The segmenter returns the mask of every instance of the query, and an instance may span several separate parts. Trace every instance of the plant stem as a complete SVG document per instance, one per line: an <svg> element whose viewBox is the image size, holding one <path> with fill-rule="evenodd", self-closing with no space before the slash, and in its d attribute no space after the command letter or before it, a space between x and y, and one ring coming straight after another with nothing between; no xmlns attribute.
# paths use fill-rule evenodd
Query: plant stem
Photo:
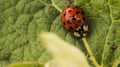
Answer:
<svg viewBox="0 0 120 67"><path fill-rule="evenodd" d="M96 60L92 52L86 39L87 38L82 38L82 40L87 50L90 55L90 60L94 63L95 67L100 67L100 66Z"/></svg>
<svg viewBox="0 0 120 67"><path fill-rule="evenodd" d="M61 14L62 10L55 4L54 0L50 0L52 1L52 6L55 7Z"/></svg>

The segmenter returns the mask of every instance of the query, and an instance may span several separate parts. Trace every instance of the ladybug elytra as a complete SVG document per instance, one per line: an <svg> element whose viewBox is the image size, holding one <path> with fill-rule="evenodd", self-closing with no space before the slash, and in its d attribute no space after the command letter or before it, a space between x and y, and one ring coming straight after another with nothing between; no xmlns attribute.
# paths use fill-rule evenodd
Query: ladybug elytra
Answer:
<svg viewBox="0 0 120 67"><path fill-rule="evenodd" d="M70 32L72 34L77 37L85 37L87 34L88 30L88 26L86 21L86 17L85 17L84 13L81 8L78 7L73 5L69 5L71 6L67 6L63 11L61 16L62 24L66 30Z"/></svg>

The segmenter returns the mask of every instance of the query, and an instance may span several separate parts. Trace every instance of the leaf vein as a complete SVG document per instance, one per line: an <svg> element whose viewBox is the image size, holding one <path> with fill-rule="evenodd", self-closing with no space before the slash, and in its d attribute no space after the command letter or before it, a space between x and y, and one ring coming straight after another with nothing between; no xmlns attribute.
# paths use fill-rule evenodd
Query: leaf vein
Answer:
<svg viewBox="0 0 120 67"><path fill-rule="evenodd" d="M112 13L113 15L111 6L110 1L111 0L108 0L109 13L110 15L111 20L111 24L110 24L108 32L106 36L105 43L104 47L103 48L102 58L101 65L103 67L104 63L104 61L105 53L104 53L106 50L107 43L109 38L110 32L111 28L112 30L113 22L114 24Z"/></svg>

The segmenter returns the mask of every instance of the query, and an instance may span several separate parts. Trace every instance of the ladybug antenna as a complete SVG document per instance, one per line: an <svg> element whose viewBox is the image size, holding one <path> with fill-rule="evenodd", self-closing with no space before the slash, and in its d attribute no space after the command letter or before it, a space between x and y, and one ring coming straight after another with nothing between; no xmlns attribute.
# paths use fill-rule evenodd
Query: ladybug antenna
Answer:
<svg viewBox="0 0 120 67"><path fill-rule="evenodd" d="M66 0L67 4L70 5L72 4L72 1L70 0Z"/></svg>

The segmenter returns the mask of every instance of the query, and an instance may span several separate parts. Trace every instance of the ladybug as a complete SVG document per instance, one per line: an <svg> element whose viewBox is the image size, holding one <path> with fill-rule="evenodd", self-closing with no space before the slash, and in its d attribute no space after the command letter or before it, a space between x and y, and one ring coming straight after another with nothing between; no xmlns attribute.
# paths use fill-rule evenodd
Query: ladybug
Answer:
<svg viewBox="0 0 120 67"><path fill-rule="evenodd" d="M88 26L86 20L86 15L85 17L84 13L81 8L78 7L73 5L69 5L71 6L68 6L65 8L64 9L62 12L61 17L62 24L66 30L70 32L72 34L77 37L85 37L87 34L88 30Z"/></svg>

